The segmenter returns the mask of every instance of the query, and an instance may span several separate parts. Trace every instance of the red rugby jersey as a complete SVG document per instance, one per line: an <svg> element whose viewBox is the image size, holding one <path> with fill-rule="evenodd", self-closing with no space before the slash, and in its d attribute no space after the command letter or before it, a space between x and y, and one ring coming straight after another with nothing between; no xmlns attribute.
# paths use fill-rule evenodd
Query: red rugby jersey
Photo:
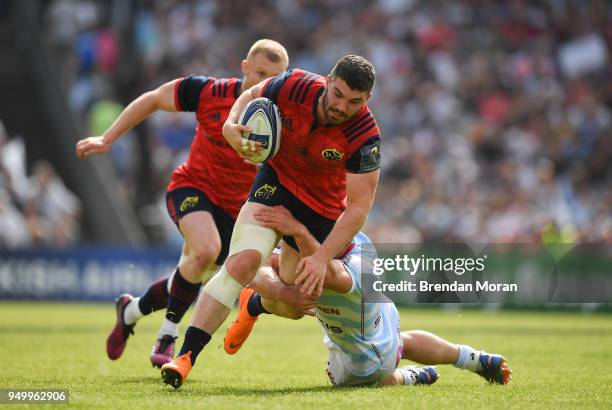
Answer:
<svg viewBox="0 0 612 410"><path fill-rule="evenodd" d="M202 76L192 76L181 79L175 86L175 105L178 110L196 112L197 124L188 159L173 172L167 191L186 186L194 187L204 192L212 202L230 215L235 219L248 194L257 171L256 167L245 163L226 141L222 134L222 128L234 103L240 94L241 80L234 78L224 79Z"/></svg>
<svg viewBox="0 0 612 410"><path fill-rule="evenodd" d="M316 115L317 104L325 89L325 77L304 70L294 69L274 77L267 82L262 92L262 96L269 98L277 104L281 112L283 121L281 145L279 151L269 164L275 170L282 185L312 209L323 216L335 220L340 216L346 207L346 172L355 173L365 173L374 171L380 168L380 131L373 116L366 104L349 122L336 126L317 126Z"/></svg>

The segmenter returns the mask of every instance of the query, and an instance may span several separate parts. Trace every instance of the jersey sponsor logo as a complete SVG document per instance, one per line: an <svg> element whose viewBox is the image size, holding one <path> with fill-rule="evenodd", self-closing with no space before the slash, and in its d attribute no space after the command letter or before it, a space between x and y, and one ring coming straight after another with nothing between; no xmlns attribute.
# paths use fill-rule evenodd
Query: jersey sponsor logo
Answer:
<svg viewBox="0 0 612 410"><path fill-rule="evenodd" d="M199 197L197 196L188 196L182 201L180 206L179 208L181 212L185 212L188 209L192 208L197 205L199 201Z"/></svg>
<svg viewBox="0 0 612 410"><path fill-rule="evenodd" d="M345 154L339 151L335 148L328 148L323 150L321 154L326 160L333 161L339 161L344 155Z"/></svg>
<svg viewBox="0 0 612 410"><path fill-rule="evenodd" d="M208 115L207 118L208 120L216 122L220 122L221 120L221 113L219 112L215 112L213 113Z"/></svg>
<svg viewBox="0 0 612 410"><path fill-rule="evenodd" d="M266 200L272 197L275 193L277 189L277 187L266 183L255 191L254 197L259 199L263 199Z"/></svg>
<svg viewBox="0 0 612 410"><path fill-rule="evenodd" d="M361 159L359 173L371 172L379 168L381 164L380 145L380 139L374 143L363 147L360 149Z"/></svg>
<svg viewBox="0 0 612 410"><path fill-rule="evenodd" d="M318 305L317 308L320 311L327 314L331 314L340 316L341 314L340 310L336 308L326 307Z"/></svg>
<svg viewBox="0 0 612 410"><path fill-rule="evenodd" d="M339 324L335 323L328 323L320 318L318 318L318 319L322 326L323 326L329 331L336 334L343 333L343 329L342 328Z"/></svg>

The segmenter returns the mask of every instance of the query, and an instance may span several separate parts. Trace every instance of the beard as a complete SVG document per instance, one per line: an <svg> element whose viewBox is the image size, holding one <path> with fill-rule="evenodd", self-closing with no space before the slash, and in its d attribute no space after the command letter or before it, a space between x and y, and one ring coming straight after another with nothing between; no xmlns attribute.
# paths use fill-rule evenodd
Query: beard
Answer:
<svg viewBox="0 0 612 410"><path fill-rule="evenodd" d="M326 89L323 96L323 109L326 120L328 124L332 125L336 125L341 124L347 121L348 117L346 113L342 112L331 107L330 106L328 95L328 89Z"/></svg>

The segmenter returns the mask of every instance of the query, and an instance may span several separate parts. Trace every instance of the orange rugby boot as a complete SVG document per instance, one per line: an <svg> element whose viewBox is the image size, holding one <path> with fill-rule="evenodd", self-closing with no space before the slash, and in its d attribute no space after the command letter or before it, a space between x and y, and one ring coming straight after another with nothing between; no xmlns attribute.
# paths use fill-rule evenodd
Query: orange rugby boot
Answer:
<svg viewBox="0 0 612 410"><path fill-rule="evenodd" d="M224 340L224 349L228 354L233 355L238 351L249 336L259 316L252 317L249 313L247 308L248 302L254 292L254 290L250 288L243 288L239 297L239 312L237 317L227 329Z"/></svg>
<svg viewBox="0 0 612 410"><path fill-rule="evenodd" d="M161 375L164 383L168 384L177 389L184 383L192 368L190 356L191 356L191 351L189 351L185 354L177 357L172 361L163 365L161 368Z"/></svg>

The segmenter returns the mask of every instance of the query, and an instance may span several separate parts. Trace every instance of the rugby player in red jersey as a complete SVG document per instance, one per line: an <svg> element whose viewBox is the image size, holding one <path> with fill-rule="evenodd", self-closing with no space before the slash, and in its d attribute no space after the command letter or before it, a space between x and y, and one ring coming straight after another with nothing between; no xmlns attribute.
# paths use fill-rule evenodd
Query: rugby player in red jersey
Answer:
<svg viewBox="0 0 612 410"><path fill-rule="evenodd" d="M160 110L173 112L182 111L194 112L197 120L195 135L187 161L175 170L168 186L166 196L168 212L184 238L182 253L174 274L156 281L139 299L125 293L116 300L116 324L107 340L107 355L114 361L121 356L138 319L156 310L166 308L165 320L159 331L150 359L153 365L160 366L173 358L175 342L178 335L178 324L198 294L201 286L212 276L228 255L231 234L238 213L247 196L257 171L255 166L245 163L222 136L222 127L234 103L241 93L265 79L283 72L288 66L288 55L282 44L263 38L253 44L241 66L243 78L218 78L202 76L191 76L174 80L140 96L129 105L103 135L80 140L75 147L79 158L106 153L115 141L154 112Z"/></svg>
<svg viewBox="0 0 612 410"><path fill-rule="evenodd" d="M255 216L259 210L282 204L322 244L313 255L301 258L294 237L283 236L280 261L280 276L283 282L302 284L302 292L320 294L327 265L342 251L363 226L372 204L378 180L380 164L380 131L367 105L375 79L374 67L364 57L349 55L339 60L327 77L296 69L283 73L244 92L235 103L223 128L223 134L233 148L248 157L251 152L242 134L244 127L237 123L240 113L248 102L261 96L269 98L277 104L283 117L282 144L276 156L260 168L246 203L241 209L233 232L228 259L220 270L206 285L196 304L191 326L187 329L184 342L177 358L162 367L162 376L165 383L178 387L183 383L198 355L227 316L242 288L250 282L263 262L267 260L281 235L276 231L262 226ZM258 314L271 311L284 316L293 309L290 305L265 300L255 293L248 301L253 318L249 330ZM235 338L234 342L238 348L242 341Z"/></svg>

